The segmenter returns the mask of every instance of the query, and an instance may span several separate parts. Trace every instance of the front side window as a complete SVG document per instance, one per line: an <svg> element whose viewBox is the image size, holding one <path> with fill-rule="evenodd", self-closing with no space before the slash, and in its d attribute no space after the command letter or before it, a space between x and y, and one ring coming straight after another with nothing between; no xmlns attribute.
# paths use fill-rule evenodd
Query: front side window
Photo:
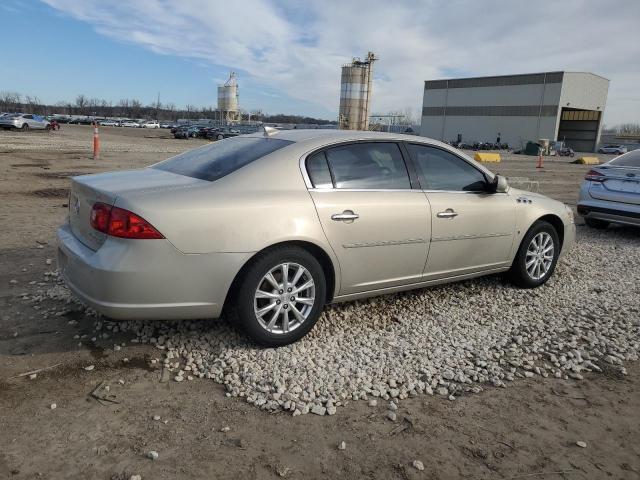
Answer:
<svg viewBox="0 0 640 480"><path fill-rule="evenodd" d="M372 142L364 143L350 144L331 148L326 150L326 157L335 182L335 188L340 189L411 189L409 177L399 146L395 143Z"/></svg>
<svg viewBox="0 0 640 480"><path fill-rule="evenodd" d="M408 144L407 146L415 162L422 188L426 190L457 191L484 191L486 186L486 179L482 173L464 160L449 152L438 148L424 145Z"/></svg>
<svg viewBox="0 0 640 480"><path fill-rule="evenodd" d="M152 168L209 181L215 181L252 162L275 151L290 145L295 142L280 139L257 137L234 137L226 139L192 150L185 152L155 165Z"/></svg>

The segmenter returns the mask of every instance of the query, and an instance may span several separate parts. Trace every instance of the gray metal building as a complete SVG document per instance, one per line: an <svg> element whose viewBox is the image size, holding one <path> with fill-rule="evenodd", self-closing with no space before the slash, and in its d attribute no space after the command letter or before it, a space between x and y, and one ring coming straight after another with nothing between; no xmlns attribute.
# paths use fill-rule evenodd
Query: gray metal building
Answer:
<svg viewBox="0 0 640 480"><path fill-rule="evenodd" d="M608 90L609 80L591 73L581 72L547 72L530 74L425 81L420 135L444 141L460 139L466 143L481 142L495 142L498 136L512 147L524 146L528 140L537 141L542 138L553 140L563 140L576 151L587 152L594 151L598 145Z"/></svg>

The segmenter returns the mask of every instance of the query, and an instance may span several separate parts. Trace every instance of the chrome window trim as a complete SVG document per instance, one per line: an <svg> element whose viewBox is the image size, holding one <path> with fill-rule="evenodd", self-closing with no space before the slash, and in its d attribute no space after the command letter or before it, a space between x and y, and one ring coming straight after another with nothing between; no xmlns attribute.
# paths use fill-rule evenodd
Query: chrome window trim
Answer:
<svg viewBox="0 0 640 480"><path fill-rule="evenodd" d="M456 191L434 190L425 190L420 188L398 189L347 189L325 188L315 188L313 185L306 169L306 162L307 158L316 153L331 148L345 144L377 142L402 144L406 147L410 144L415 144L421 146L436 148L450 153L480 172L486 179L493 178L495 174L482 165L458 152L448 145L436 143L425 137L420 137L416 139L395 138L391 138L377 139L377 138L350 140L341 139L333 141L322 146L314 148L301 155L298 163L305 185L309 191L327 192L334 191L350 191L354 192L359 191L414 191L428 193L485 193L489 194L489 192L481 191ZM405 163L414 161L408 151L409 158L404 158L404 153L401 149ZM490 193L495 196L498 193Z"/></svg>
<svg viewBox="0 0 640 480"><path fill-rule="evenodd" d="M348 189L326 188L318 188L312 187L307 189L310 191L324 193L347 192L405 192L424 193L422 190L409 188L405 189Z"/></svg>
<svg viewBox="0 0 640 480"><path fill-rule="evenodd" d="M494 196L495 195L508 195L508 192L498 192L476 191L472 191L450 190L421 190L422 192L427 193L435 193L458 194L477 194L475 195L481 194Z"/></svg>

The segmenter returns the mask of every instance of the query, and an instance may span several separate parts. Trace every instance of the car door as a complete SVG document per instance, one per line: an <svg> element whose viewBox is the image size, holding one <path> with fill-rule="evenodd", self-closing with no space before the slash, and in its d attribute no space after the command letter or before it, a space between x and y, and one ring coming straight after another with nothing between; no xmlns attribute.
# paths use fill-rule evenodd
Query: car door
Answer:
<svg viewBox="0 0 640 480"><path fill-rule="evenodd" d="M433 279L451 277L500 268L508 264L514 238L516 205L514 199L506 193L490 193L485 174L471 162L443 148L422 144L408 144L407 148L415 165L420 182L431 207L431 245L424 272L425 279Z"/></svg>
<svg viewBox="0 0 640 480"><path fill-rule="evenodd" d="M392 142L360 142L338 145L315 153L306 158L305 166L310 194L314 202L323 230L340 264L341 280L340 296L418 282L421 278L428 251L430 232L430 210L426 198L419 188L416 180L412 183L399 144Z"/></svg>

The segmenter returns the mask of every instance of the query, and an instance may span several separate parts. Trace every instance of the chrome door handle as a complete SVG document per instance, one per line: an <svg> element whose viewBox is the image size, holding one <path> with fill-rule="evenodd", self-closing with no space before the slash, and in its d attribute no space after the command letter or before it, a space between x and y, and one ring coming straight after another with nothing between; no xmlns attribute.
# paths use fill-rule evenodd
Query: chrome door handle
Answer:
<svg viewBox="0 0 640 480"><path fill-rule="evenodd" d="M458 215L453 209L450 208L442 212L437 213L437 217L440 218L445 218L452 219Z"/></svg>
<svg viewBox="0 0 640 480"><path fill-rule="evenodd" d="M341 213L333 214L331 217L332 220L337 221L349 221L351 222L359 218L359 215L350 210L346 210Z"/></svg>

